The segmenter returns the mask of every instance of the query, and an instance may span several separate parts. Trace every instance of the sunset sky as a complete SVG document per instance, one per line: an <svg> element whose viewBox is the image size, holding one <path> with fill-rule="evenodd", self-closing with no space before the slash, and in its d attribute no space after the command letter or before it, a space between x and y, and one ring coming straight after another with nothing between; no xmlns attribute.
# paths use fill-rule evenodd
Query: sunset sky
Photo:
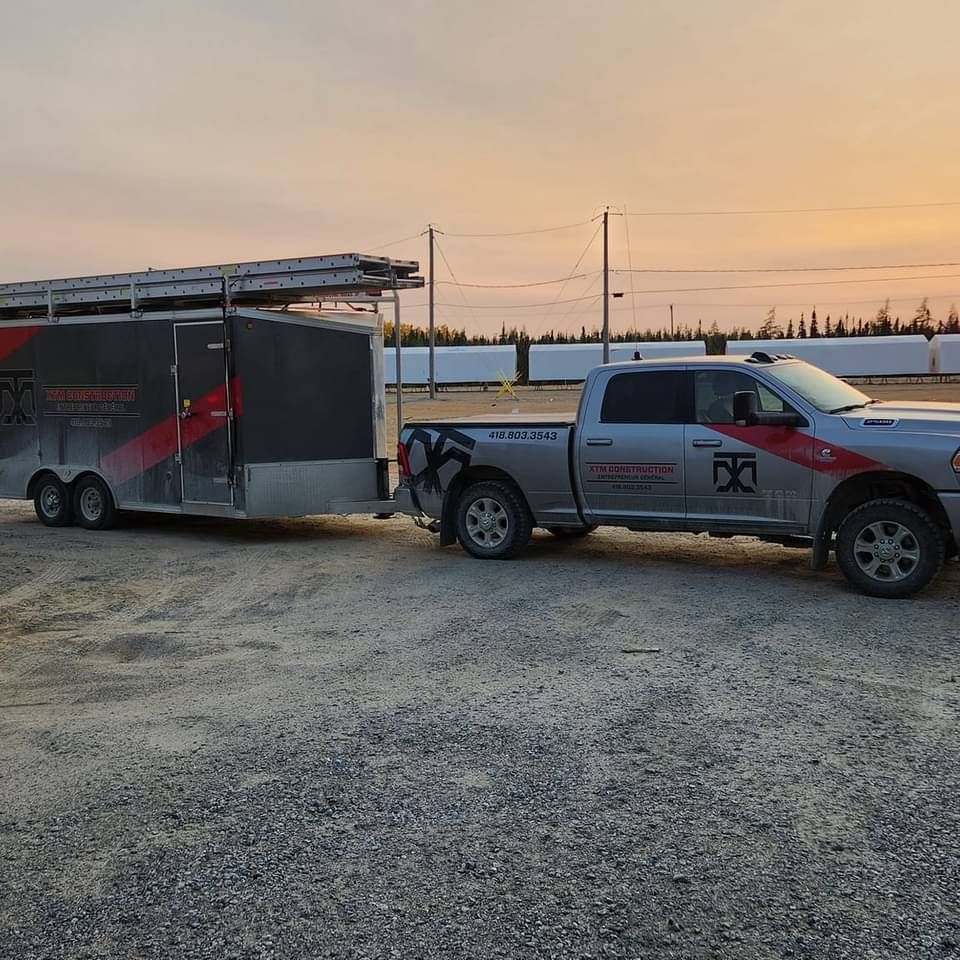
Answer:
<svg viewBox="0 0 960 960"><path fill-rule="evenodd" d="M511 232L588 222L605 204L632 212L842 207L960 201L960 5L950 0L812 2L635 0L358 3L289 0L143 4L110 0L6 5L0 21L3 150L0 154L0 281L369 249L437 224L449 266L464 283L515 284L566 277L589 241L596 225L517 237L471 238L453 234ZM611 220L611 261L616 268L731 268L960 262L960 205L791 215L629 217L629 250L622 217ZM819 313L872 315L887 296L903 318L928 294L937 320L960 298L960 266L855 274L635 274L634 290L854 279L834 286L641 294L612 302L613 328L665 324L672 301L678 322L758 325L774 304L783 323L815 303ZM599 325L600 302L549 303L599 294L597 274L567 284L503 290L438 288L439 321L486 333L511 324L572 330ZM418 238L382 249L383 254L426 260L425 240ZM425 323L424 294L408 293L405 320ZM598 237L577 272L597 271L601 262ZM611 288L630 291L631 277L617 273ZM441 258L437 277L451 279Z"/></svg>

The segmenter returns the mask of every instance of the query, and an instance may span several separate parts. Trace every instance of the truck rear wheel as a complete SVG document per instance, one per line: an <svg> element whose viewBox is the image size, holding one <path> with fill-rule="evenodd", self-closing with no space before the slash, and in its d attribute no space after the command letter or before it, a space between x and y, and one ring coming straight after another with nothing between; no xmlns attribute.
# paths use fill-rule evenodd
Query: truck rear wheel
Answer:
<svg viewBox="0 0 960 960"><path fill-rule="evenodd" d="M460 496L457 509L457 534L463 548L474 557L486 559L508 559L520 552L528 544L532 531L532 522L528 509L517 491L511 484L499 481L484 481L468 487Z"/></svg>
<svg viewBox="0 0 960 960"><path fill-rule="evenodd" d="M836 553L839 566L848 580L862 591L872 596L884 598L906 598L924 588L938 574L944 559L944 542L940 529L926 511L909 501L890 498L873 500L855 509L844 519L837 534Z"/></svg>
<svg viewBox="0 0 960 960"><path fill-rule="evenodd" d="M70 525L73 521L73 514L71 496L69 491L65 484L53 473L47 473L40 477L34 485L34 504L36 513L41 522L47 526L58 527Z"/></svg>
<svg viewBox="0 0 960 960"><path fill-rule="evenodd" d="M94 530L107 529L114 525L116 512L111 493L102 480L94 476L87 476L77 481L74 493L74 509L77 521L84 528Z"/></svg>

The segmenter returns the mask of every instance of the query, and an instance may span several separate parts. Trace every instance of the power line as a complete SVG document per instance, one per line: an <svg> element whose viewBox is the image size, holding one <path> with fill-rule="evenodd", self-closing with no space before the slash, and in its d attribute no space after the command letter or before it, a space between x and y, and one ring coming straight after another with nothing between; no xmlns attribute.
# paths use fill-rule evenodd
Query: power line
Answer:
<svg viewBox="0 0 960 960"><path fill-rule="evenodd" d="M598 224L576 261L567 278L560 287L553 301L548 304L548 313L552 312L553 308L558 304L568 302L576 302L576 300L560 300L566 286L569 281L577 276L577 271L590 250L593 244L600 232L603 224Z"/></svg>
<svg viewBox="0 0 960 960"><path fill-rule="evenodd" d="M905 281L951 279L960 278L960 274L942 274L917 276L821 281L804 281L768 284L753 284L676 288L662 288L637 290L630 296L637 296L666 293L707 292L730 290L770 289L796 287L809 287L851 284L899 282ZM472 309L526 309L540 307L550 307L557 304L576 303L595 298L581 296L568 299L520 304L451 304L440 304L440 306L453 309L467 308Z"/></svg>
<svg viewBox="0 0 960 960"><path fill-rule="evenodd" d="M849 284L880 283L908 281L913 280L931 280L957 278L960 274L943 274L939 275L924 275L905 277L862 278L841 280L811 281L802 281L767 284L753 284L678 288L666 288L637 290L634 295L640 295L662 293L706 292L713 291L751 289L767 289L789 287L807 287Z"/></svg>
<svg viewBox="0 0 960 960"><path fill-rule="evenodd" d="M903 303L914 302L924 298L931 300L960 300L960 291L933 295L921 293L895 298L880 296L859 300L811 301L794 301L719 302L684 301L684 306L695 308L727 308L746 309L775 307L812 307L857 306L881 303L887 300L891 303ZM669 301L650 304L637 304L637 310L663 310L669 307ZM599 301L599 295L587 296L585 295L566 302L574 303L595 302ZM427 306L425 302L404 304L404 309L410 309ZM632 312L633 307L611 307L612 312ZM561 325L574 313L575 308L559 318ZM551 313L543 313L531 316L550 317ZM521 305L527 307L542 306L542 304ZM451 306L458 307L459 305L437 304L437 306ZM504 307L501 309L518 309L519 307ZM585 293L590 289L589 285Z"/></svg>
<svg viewBox="0 0 960 960"><path fill-rule="evenodd" d="M462 286L457 279L455 274L451 267L443 249L436 237L436 231L434 231L434 242L439 253L452 279L453 283L457 288L463 301L465 306L470 306L467 301L462 289Z"/></svg>
<svg viewBox="0 0 960 960"><path fill-rule="evenodd" d="M960 201L939 201L933 202L908 204L898 203L855 206L845 206L802 208L758 209L708 210L682 211L652 211L634 212L626 215L634 217L681 217L704 216L736 216L759 215L804 214L838 212L936 208L960 206Z"/></svg>
<svg viewBox="0 0 960 960"><path fill-rule="evenodd" d="M731 274L772 273L825 272L852 271L864 271L886 269L924 269L960 266L960 261L944 262L866 265L820 266L733 268L644 268L616 269L611 272L622 274Z"/></svg>
<svg viewBox="0 0 960 960"><path fill-rule="evenodd" d="M454 233L446 231L437 231L453 238L494 238L524 236L569 230L588 225L593 221L583 221L576 223L526 230L503 232L477 233Z"/></svg>
<svg viewBox="0 0 960 960"><path fill-rule="evenodd" d="M370 253L416 239L425 235L428 231L424 230L417 234L380 244L376 246L364 247L359 248L361 252Z"/></svg>
<svg viewBox="0 0 960 960"><path fill-rule="evenodd" d="M586 273L576 274L561 278L543 281L507 284L468 283L455 281L438 281L437 284L452 285L469 288L494 289L510 289L536 287L569 282L567 281L588 277L601 272L599 271L591 271Z"/></svg>

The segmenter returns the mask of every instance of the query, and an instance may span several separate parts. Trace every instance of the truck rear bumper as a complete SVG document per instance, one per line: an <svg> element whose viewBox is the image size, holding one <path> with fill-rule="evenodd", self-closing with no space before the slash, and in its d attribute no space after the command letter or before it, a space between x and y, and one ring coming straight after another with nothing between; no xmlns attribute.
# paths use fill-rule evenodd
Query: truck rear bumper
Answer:
<svg viewBox="0 0 960 960"><path fill-rule="evenodd" d="M960 492L956 493L948 492L941 492L938 494L940 502L946 513L950 523L954 541L960 549Z"/></svg>

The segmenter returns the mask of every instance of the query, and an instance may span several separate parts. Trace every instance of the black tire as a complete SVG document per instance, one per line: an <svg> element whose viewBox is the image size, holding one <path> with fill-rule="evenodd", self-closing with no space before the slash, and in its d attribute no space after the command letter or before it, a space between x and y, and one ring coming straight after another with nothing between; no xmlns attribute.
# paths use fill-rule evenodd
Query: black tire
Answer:
<svg viewBox="0 0 960 960"><path fill-rule="evenodd" d="M75 483L73 504L76 521L83 528L93 530L105 530L113 526L116 518L116 510L111 493L105 483L96 476L85 476Z"/></svg>
<svg viewBox="0 0 960 960"><path fill-rule="evenodd" d="M36 513L40 521L44 524L51 527L61 527L70 525L73 521L73 511L71 494L67 486L53 473L47 473L38 478L34 485L34 504Z"/></svg>
<svg viewBox="0 0 960 960"><path fill-rule="evenodd" d="M585 526L572 526L550 527L547 528L551 534L560 539L579 539L587 536L597 529L597 525L589 525Z"/></svg>
<svg viewBox="0 0 960 960"><path fill-rule="evenodd" d="M523 498L512 484L499 481L485 481L470 486L462 492L458 501L456 518L458 539L465 550L473 556L482 559L508 559L515 556L525 548L532 534L532 519Z"/></svg>
<svg viewBox="0 0 960 960"><path fill-rule="evenodd" d="M942 532L930 515L920 506L905 500L889 498L870 501L851 511L841 524L837 536L835 550L839 566L848 580L864 593L875 597L895 599L909 597L924 588L939 572L944 560L944 540Z"/></svg>

